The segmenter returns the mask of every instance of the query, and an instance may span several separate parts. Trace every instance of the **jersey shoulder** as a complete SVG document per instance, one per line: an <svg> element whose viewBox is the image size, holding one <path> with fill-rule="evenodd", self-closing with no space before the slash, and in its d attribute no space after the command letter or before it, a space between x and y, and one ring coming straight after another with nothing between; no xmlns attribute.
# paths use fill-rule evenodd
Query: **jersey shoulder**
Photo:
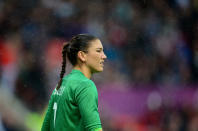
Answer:
<svg viewBox="0 0 198 131"><path fill-rule="evenodd" d="M82 75L78 75L76 74L70 75L69 73L69 75L64 77L63 80L63 85L68 85L74 87L79 87L80 85L80 87L95 86L94 82L91 80Z"/></svg>

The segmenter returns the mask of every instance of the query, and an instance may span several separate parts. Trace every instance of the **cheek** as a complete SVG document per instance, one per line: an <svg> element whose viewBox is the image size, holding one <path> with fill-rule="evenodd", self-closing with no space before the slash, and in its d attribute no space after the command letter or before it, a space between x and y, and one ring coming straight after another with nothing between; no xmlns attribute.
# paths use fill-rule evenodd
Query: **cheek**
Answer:
<svg viewBox="0 0 198 131"><path fill-rule="evenodd" d="M88 59L89 63L96 64L100 63L100 56L97 54L94 54L90 55Z"/></svg>

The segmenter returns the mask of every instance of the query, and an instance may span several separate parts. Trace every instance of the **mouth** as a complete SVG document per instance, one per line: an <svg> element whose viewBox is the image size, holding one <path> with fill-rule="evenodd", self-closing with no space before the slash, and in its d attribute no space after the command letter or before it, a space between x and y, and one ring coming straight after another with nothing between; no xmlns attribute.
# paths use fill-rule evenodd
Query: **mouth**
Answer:
<svg viewBox="0 0 198 131"><path fill-rule="evenodd" d="M100 65L104 66L104 61L103 61L99 63L102 64Z"/></svg>

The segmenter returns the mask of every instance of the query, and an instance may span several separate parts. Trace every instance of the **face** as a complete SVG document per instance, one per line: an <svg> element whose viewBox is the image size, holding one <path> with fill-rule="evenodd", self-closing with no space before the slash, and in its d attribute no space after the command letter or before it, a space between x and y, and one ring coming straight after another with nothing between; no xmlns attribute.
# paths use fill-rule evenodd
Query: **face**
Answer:
<svg viewBox="0 0 198 131"><path fill-rule="evenodd" d="M90 69L92 73L99 72L103 71L104 64L104 60L107 58L103 51L103 47L101 41L98 39L91 41L88 49L87 50L88 52L86 54L86 59L85 63L89 69Z"/></svg>

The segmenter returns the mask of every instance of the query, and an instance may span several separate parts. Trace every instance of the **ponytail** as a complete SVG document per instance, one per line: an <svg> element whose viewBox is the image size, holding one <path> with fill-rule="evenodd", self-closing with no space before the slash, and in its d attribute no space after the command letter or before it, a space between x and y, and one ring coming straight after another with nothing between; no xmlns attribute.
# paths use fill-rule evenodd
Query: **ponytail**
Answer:
<svg viewBox="0 0 198 131"><path fill-rule="evenodd" d="M69 43L64 43L62 53L62 67L60 75L60 79L58 83L58 86L55 88L58 90L60 88L62 81L63 78L66 70L66 55L68 51Z"/></svg>

